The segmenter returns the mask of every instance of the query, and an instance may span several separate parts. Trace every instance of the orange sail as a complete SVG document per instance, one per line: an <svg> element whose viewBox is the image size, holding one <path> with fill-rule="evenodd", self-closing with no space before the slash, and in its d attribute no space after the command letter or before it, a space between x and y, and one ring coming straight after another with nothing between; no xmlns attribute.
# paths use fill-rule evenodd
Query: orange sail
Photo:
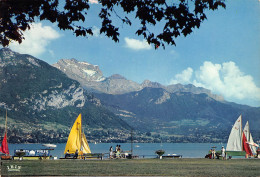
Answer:
<svg viewBox="0 0 260 177"><path fill-rule="evenodd" d="M5 154L9 155L9 150L7 140L7 136L5 132L4 140L3 138L2 144L0 148L0 152L4 153Z"/></svg>

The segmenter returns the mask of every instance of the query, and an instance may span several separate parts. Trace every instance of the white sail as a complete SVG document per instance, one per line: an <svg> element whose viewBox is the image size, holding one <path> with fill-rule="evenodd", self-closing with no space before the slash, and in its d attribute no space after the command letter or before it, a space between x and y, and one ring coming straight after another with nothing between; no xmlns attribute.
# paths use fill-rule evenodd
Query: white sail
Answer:
<svg viewBox="0 0 260 177"><path fill-rule="evenodd" d="M233 126L230 134L229 137L226 149L228 151L242 151L242 116L240 115Z"/></svg>
<svg viewBox="0 0 260 177"><path fill-rule="evenodd" d="M243 130L244 133L247 140L248 142L250 137L249 125L248 121L247 121Z"/></svg>
<svg viewBox="0 0 260 177"><path fill-rule="evenodd" d="M248 121L247 121L243 131L247 140L247 144L248 143L251 150L253 154L256 154L256 147L253 145L255 144L253 140L252 136L249 129L249 125Z"/></svg>
<svg viewBox="0 0 260 177"><path fill-rule="evenodd" d="M256 154L256 150L257 144L254 143L253 138L250 132L249 140L247 141L249 141L249 145L253 154Z"/></svg>

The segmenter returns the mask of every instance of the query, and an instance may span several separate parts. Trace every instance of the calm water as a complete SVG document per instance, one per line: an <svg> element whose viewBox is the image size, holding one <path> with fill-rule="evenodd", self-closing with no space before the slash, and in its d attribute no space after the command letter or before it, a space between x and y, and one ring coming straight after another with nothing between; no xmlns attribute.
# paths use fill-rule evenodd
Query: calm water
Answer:
<svg viewBox="0 0 260 177"><path fill-rule="evenodd" d="M217 148L215 149L220 150L222 145L226 146L226 144L221 144L201 143L147 143L134 143L133 146L133 155L137 155L141 158L143 157L148 158L152 158L156 157L155 151L161 149L165 150L165 155L172 154L178 154L183 156L183 158L204 158L204 157L209 150L210 150L212 146L216 146ZM114 150L116 145L116 143L100 143L96 144L90 143L89 145L92 152L93 153L108 153L110 146L113 146ZM44 149L45 147L40 144L9 144L9 150L12 156L14 154L14 150L17 149ZM51 153L52 156L56 156L59 158L64 156L63 151L64 153L65 145L67 144L56 144L57 146ZM131 149L131 143L121 143L121 149L123 149L123 151L130 151Z"/></svg>

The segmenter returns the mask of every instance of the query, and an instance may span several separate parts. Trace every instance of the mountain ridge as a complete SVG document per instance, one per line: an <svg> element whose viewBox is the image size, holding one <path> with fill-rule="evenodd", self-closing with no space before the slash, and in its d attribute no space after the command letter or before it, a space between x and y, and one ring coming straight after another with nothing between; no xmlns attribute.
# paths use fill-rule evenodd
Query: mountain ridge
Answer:
<svg viewBox="0 0 260 177"><path fill-rule="evenodd" d="M162 88L172 93L181 91L192 92L197 94L204 93L208 94L211 97L219 101L224 101L224 99L221 95L212 94L210 90L200 87L196 87L191 84L185 85L179 84L169 85L165 86L157 82L153 82L149 80L145 80L140 84L137 83L131 80L129 80L119 74L114 74L108 77L104 77L101 71L99 70L100 77L104 78L98 81L93 78L89 77L89 79L82 80L79 73L79 75L77 74L80 69L78 71L78 66L82 66L79 68L84 68L84 65L81 65L80 62L75 59L67 59L65 60L63 59L52 65L65 73L69 77L80 82L83 87L87 90L91 92L97 93L118 94L122 94L131 92L135 91L139 91L147 87L158 88ZM70 64L72 61L76 64L73 66ZM61 64L61 61L66 61L66 63ZM95 64L91 66L96 66ZM72 68L74 69L67 69ZM95 72L95 70L92 71Z"/></svg>
<svg viewBox="0 0 260 177"><path fill-rule="evenodd" d="M167 133L173 133L175 131L181 135L187 136L185 131L187 128L194 130L199 127L200 131L209 133L209 128L215 131L219 131L216 129L221 129L227 133L231 128L236 118L241 114L245 115L246 119L255 122L251 127L256 131L260 122L257 118L260 114L260 108L256 108L225 101L221 95L212 94L210 90L201 87L197 87L191 84L186 85L178 84L165 86L159 83L145 80L140 84L136 83L134 85L124 77L117 74L118 75L113 75L98 83L99 85L99 90L94 89L91 84L85 83L86 89L92 91L95 96L101 100L102 104L108 106L106 107L127 122L132 126L141 131ZM161 127L176 127L171 130ZM102 85L106 85L105 89L102 88ZM228 134L225 134L225 138L227 139ZM222 136L220 131L218 136ZM257 115L255 117L251 115Z"/></svg>
<svg viewBox="0 0 260 177"><path fill-rule="evenodd" d="M89 129L97 128L108 129L120 129L126 133L130 130L129 125L110 111L103 107L99 100L82 88L78 81L70 79L61 71L45 62L26 54L20 54L9 49L5 48L0 49L0 98L0 111L3 115L4 109L8 110L8 116L18 122L24 122L30 125L44 124L49 122L53 124L60 124L66 127L71 127L79 113L84 114L83 124L89 126ZM69 129L65 129L63 133L67 133ZM23 127L19 127L20 129L24 129Z"/></svg>
<svg viewBox="0 0 260 177"><path fill-rule="evenodd" d="M227 141L228 135L235 120L241 113L246 120L254 123L251 127L253 131L253 137L260 138L258 128L260 124L260 108L256 108L227 102L223 100L218 101L209 90L191 85L184 85L180 84L165 86L159 83L146 80L140 84L134 82L116 74L109 77L104 77L98 66L90 64L86 62L78 62L76 59L63 61L64 69L51 66L49 64L29 55L16 53L8 49L0 49L0 109L0 118L4 113L3 109L8 109L8 115L14 124L9 133L16 142L24 142L23 137L29 137L25 142L33 142L46 141L65 142L70 127L79 113L83 115L83 122L91 140L106 142L128 142L131 140L130 135L130 129L134 128L136 135L135 142L223 142ZM87 90L77 79L70 78L63 71L74 71L71 76L78 76L76 71L80 71L81 77L76 77L80 80L88 80ZM48 138L56 136L56 140ZM93 93L88 92L92 89Z"/></svg>

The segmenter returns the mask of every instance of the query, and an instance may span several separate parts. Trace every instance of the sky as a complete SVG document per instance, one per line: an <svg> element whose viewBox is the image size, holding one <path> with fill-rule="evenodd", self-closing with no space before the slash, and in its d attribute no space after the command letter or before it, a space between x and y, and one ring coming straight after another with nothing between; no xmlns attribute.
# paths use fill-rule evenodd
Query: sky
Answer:
<svg viewBox="0 0 260 177"><path fill-rule="evenodd" d="M120 40L117 44L109 38L99 33L101 22L98 18L98 11L101 5L97 4L95 0L91 0L92 4L88 13L87 20L88 25L93 27L94 35L87 38L83 37L77 37L70 31L63 31L58 29L56 25L45 21L36 21L30 31L24 32L25 38L23 44L11 43L10 48L16 52L30 54L50 64L54 64L60 59L69 59L74 58L80 61L84 61L99 66L105 77L108 77L114 74L119 74L130 80L140 83L147 79L151 81L167 85L179 83L184 84L191 84L209 89L215 94L222 95L228 101L255 106L260 106L260 0L232 0L226 1L226 9L221 8L215 11L207 11L207 20L202 23L199 29L195 29L191 34L186 37L181 36L176 39L176 46L166 45L166 49L160 48L156 50L145 42L142 37L135 35L138 25L134 23L131 27L121 24L119 20L115 18L113 21L120 26ZM134 17L130 15L130 18L135 22ZM153 30L157 30L155 26Z"/></svg>

